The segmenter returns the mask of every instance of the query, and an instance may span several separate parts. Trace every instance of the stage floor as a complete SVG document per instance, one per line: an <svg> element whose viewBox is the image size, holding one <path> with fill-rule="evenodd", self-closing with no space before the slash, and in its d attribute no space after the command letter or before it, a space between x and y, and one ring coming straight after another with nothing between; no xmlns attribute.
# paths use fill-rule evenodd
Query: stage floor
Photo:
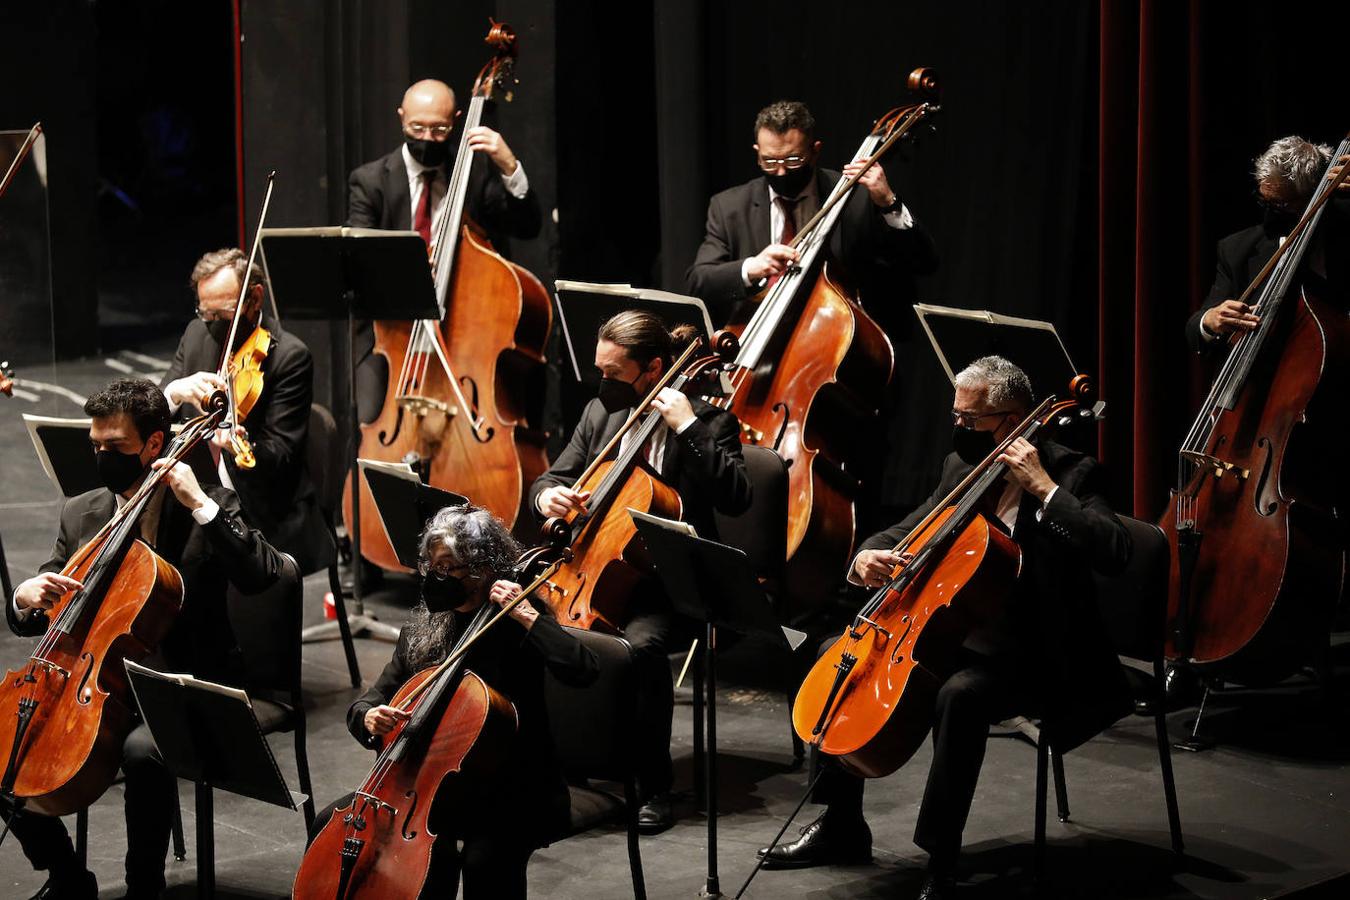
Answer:
<svg viewBox="0 0 1350 900"><path fill-rule="evenodd" d="M992 740L965 837L961 897L1047 896L1109 898L1261 898L1350 869L1350 744L1346 744L1347 635L1337 635L1338 698L1331 700L1302 677L1269 691L1231 690L1212 696L1205 721L1221 745L1203 754L1173 753L1188 857L1175 861L1170 852L1151 720L1132 716L1065 758L1071 821L1062 825L1049 816L1048 890L1033 893L1029 880L1035 777L1035 751L1019 738ZM748 640L726 651L719 697L722 796L719 828L722 889L729 897L750 870L755 848L767 843L797 802L806 776L792 766L784 693L774 680L784 660ZM905 897L922 880L924 856L910 841L929 756L927 748L901 771L868 786L866 812L874 834L873 865L760 873L747 897ZM47 557L60 509L19 421L20 412L78 416L75 402L44 391L41 402L0 399L0 530L14 580L25 578ZM305 843L302 815L217 791L215 802L216 872L221 896L276 897L287 895ZM306 644L304 674L311 768L319 806L352 789L365 776L372 758L345 732L344 710L358 692L350 688L339 643ZM587 834L537 852L530 865L531 895L546 898L621 898L631 896L624 837L620 831ZM686 796L676 828L641 842L650 897L695 897L703 886L706 861L705 821ZM124 831L121 786L114 786L91 810L90 862L106 897L120 896ZM41 885L11 838L0 849L0 897L28 897ZM84 394L118 374L102 359L63 366L40 377ZM192 897L196 862L190 785L180 785L190 858L169 864L170 896ZM674 747L679 787L691 789L690 693L687 686L678 693ZM406 610L406 598L393 588L373 596L367 610L396 625ZM392 649L385 643L361 639L358 649L364 680L373 681ZM33 642L0 635L0 665L21 665ZM272 741L284 775L295 788L291 737L283 734ZM307 581L306 621L320 621L324 578ZM1169 723L1174 737L1182 736L1194 711L1175 713ZM150 360L124 356L114 362L154 375Z"/></svg>

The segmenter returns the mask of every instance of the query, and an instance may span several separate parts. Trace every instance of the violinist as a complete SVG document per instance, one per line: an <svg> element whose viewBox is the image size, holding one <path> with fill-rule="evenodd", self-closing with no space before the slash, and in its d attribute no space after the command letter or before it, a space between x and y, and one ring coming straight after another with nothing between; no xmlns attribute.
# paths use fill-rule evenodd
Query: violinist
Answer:
<svg viewBox="0 0 1350 900"><path fill-rule="evenodd" d="M842 173L817 166L823 143L815 138L815 119L804 103L780 100L760 110L754 123L756 161L762 175L715 195L709 203L704 241L686 275L686 291L705 300L716 323L729 321L737 307L796 262L799 253L787 244L818 211ZM914 276L933 273L939 263L934 242L893 187L881 162L863 175L831 239L830 256L844 264L853 280L857 281L864 307L888 330L909 324L902 312L915 300ZM852 177L863 165L852 161L843 168L842 177Z"/></svg>
<svg viewBox="0 0 1350 900"><path fill-rule="evenodd" d="M176 462L139 520L140 537L180 571L184 585L183 608L150 665L229 684L242 681L242 662L227 615L225 593L229 582L250 593L262 590L277 579L282 561L260 534L244 523L236 496L223 486L201 487L188 464ZM82 585L60 573L70 557L91 538L135 492L169 442L169 406L154 382L122 378L89 398L83 409L91 418L89 437L104 486L67 500L50 560L42 565L39 574L21 583L6 604L6 619L12 631L21 636L39 636L49 627L47 612L61 595ZM123 746L127 846L126 882L128 898L156 898L164 888L164 869L175 806L176 779L164 766L148 729L142 723L132 731ZM66 828L59 819L21 810L12 820L12 829L34 869L48 871L48 879L35 898L97 898L96 878L79 863ZM13 810L1 809L7 819Z"/></svg>
<svg viewBox="0 0 1350 900"><path fill-rule="evenodd" d="M553 465L530 487L530 505L541 521L585 509L590 496L571 487L619 429L640 400L659 380L691 333L681 330L673 335L656 315L633 309L613 316L600 327L594 362L602 377L598 396L586 405L568 443ZM679 492L686 520L704 537L716 537L713 510L736 516L750 506L751 490L738 436L740 426L733 414L667 387L656 395L653 413L662 417L664 427L657 428L643 452L649 469ZM623 633L633 647L641 684L638 735L638 783L642 802L638 826L646 833L662 832L673 823L672 801L673 769L669 748L673 710L673 682L667 654L677 649L678 619L668 599L653 579L642 582Z"/></svg>
<svg viewBox="0 0 1350 900"><path fill-rule="evenodd" d="M1042 730L1060 753L1073 748L1131 711L1127 682L1096 613L1090 568L1107 574L1123 569L1131 553L1129 535L1102 497L1101 471L1093 459L1047 439L1037 446L1019 437L998 458L1009 468L1005 485L986 496L986 516L1006 528L1022 550L1022 572L1000 613L967 636L956 672L938 689L933 730L934 753L916 825L914 842L930 854L928 873L918 896L927 900L952 896L962 834L983 760L990 725L1019 714L1042 717ZM958 374L952 411L954 451L945 460L940 481L931 498L898 524L864 541L847 574L851 583L873 589L890 582L893 568L908 561L890 550L1023 420L1034 404L1030 381L1020 368L999 356L980 358ZM863 815L863 782L813 751L812 768L825 766L811 799L827 808L794 842L774 847L765 868L792 868L834 863L862 863L871 859L871 834Z"/></svg>
<svg viewBox="0 0 1350 900"><path fill-rule="evenodd" d="M403 134L401 147L354 170L349 177L348 226L419 231L429 245L446 210L446 198L458 143L452 140L457 112L455 94L448 84L428 78L409 86L397 111ZM475 165L470 170L465 213L486 231L495 249L509 257L508 237L526 240L537 236L542 226L540 205L519 159L501 134L486 126L478 126L468 136L468 148L485 156L491 165ZM357 410L361 422L373 421L384 399L388 375L386 360L373 352L373 336L368 323L358 323L355 343Z"/></svg>
<svg viewBox="0 0 1350 900"><path fill-rule="evenodd" d="M1326 144L1314 144L1296 135L1275 140L1255 161L1256 199L1262 211L1262 222L1226 236L1217 245L1217 269L1214 283L1200 308L1188 320L1185 331L1191 350L1208 353L1227 344L1217 338L1253 330L1260 321L1248 305L1236 299L1264 267L1282 241L1294 227L1317 188L1323 172L1327 169L1332 151ZM1333 295L1345 300L1350 273L1350 180L1341 185L1340 195L1327 206L1306 263L1313 278L1333 284Z"/></svg>
<svg viewBox="0 0 1350 900"><path fill-rule="evenodd" d="M455 897L462 872L465 898L525 898L528 856L567 826L570 804L568 790L553 752L544 696L545 668L565 683L586 687L599 673L595 655L558 624L544 602L525 601L469 651L464 665L513 702L519 722L508 753L492 776L473 787L470 809L443 809L433 800L429 830L438 836L431 852L431 866L421 896L427 898ZM520 551L505 525L485 510L467 505L442 509L427 522L420 544L421 598L398 637L393 656L373 686L348 709L347 726L357 741L368 748L410 714L388 705L398 689L420 670L440 664L483 603L509 604L522 590L510 573ZM320 814L315 821L315 835L330 821L331 810L349 804L350 795Z"/></svg>
<svg viewBox="0 0 1350 900"><path fill-rule="evenodd" d="M260 363L262 390L245 418L233 430L250 444L256 463L252 468L240 467L232 450L230 429L218 429L210 444L222 483L236 492L246 515L274 547L293 556L302 572L314 572L330 564L336 551L322 517L306 464L309 420L313 395L313 362L309 349L264 311L264 285L258 268L250 273L232 354L253 341L259 328L266 332L268 347ZM196 317L186 328L161 386L174 413L195 414L214 391L226 389L218 373L222 347L228 335L248 263L246 255L234 247L205 253L194 266L189 279L196 298Z"/></svg>

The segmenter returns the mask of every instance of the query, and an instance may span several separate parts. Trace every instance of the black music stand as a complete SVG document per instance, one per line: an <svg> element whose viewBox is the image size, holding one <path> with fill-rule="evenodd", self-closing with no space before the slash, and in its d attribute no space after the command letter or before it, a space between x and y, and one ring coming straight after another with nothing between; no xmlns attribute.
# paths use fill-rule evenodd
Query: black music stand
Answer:
<svg viewBox="0 0 1350 900"><path fill-rule="evenodd" d="M652 557L657 572L677 612L705 623L704 665L706 698L705 758L707 762L704 783L707 823L708 864L705 885L699 896L721 897L717 855L716 674L716 632L719 627L743 634L761 634L792 651L799 647L808 635L779 623L744 551L697 536L689 525L628 510Z"/></svg>
<svg viewBox="0 0 1350 900"><path fill-rule="evenodd" d="M408 464L394 464L362 459L357 463L366 481L386 535L400 563L407 568L414 570L418 568L420 535L428 520L444 507L462 505L469 503L466 497L423 483Z"/></svg>
<svg viewBox="0 0 1350 900"><path fill-rule="evenodd" d="M50 481L63 496L72 497L103 486L89 442L90 418L57 418L24 413L23 418L37 456ZM186 459L200 483L208 485L221 483L208 446L203 441L191 450Z"/></svg>
<svg viewBox="0 0 1350 900"><path fill-rule="evenodd" d="M307 797L290 791L277 765L244 691L181 675L166 674L125 659L126 670L139 710L170 773L195 784L197 849L198 896L210 898L215 893L212 789L216 788L296 811Z"/></svg>
<svg viewBox="0 0 1350 900"><path fill-rule="evenodd" d="M261 254L272 298L287 319L346 321L348 329L347 353L348 397L351 427L347 457L353 506L351 536L354 568L359 572L353 579L353 613L347 617L343 598L335 596L340 621L313 626L302 631L304 641L337 638L347 626L355 637L366 635L395 642L398 630L365 615L359 573L361 563L359 486L356 454L360 436L355 387L355 327L357 319L390 321L439 320L441 316L427 260L426 244L417 232L339 227L262 229Z"/></svg>

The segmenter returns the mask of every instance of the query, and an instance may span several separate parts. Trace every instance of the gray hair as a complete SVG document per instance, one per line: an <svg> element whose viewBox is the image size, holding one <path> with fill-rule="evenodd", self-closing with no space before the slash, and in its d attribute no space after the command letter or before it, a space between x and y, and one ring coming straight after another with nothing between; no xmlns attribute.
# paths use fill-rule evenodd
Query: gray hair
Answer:
<svg viewBox="0 0 1350 900"><path fill-rule="evenodd" d="M1311 197L1319 179L1329 163L1332 153L1331 147L1325 144L1314 144L1298 136L1288 136L1274 141L1255 161L1254 174L1258 182L1273 179L1283 180L1291 185L1301 197Z"/></svg>
<svg viewBox="0 0 1350 900"><path fill-rule="evenodd" d="M1002 356L990 355L975 360L958 373L954 379L956 388L972 390L984 389L987 403L998 410L1011 404L1014 408L1026 410L1032 407L1034 398L1030 380L1022 369Z"/></svg>
<svg viewBox="0 0 1350 900"><path fill-rule="evenodd" d="M815 119L805 104L798 101L780 100L769 105L760 110L756 117L754 125L756 140L760 130L766 129L781 136L794 128L799 130L809 139L813 138L816 125Z"/></svg>
<svg viewBox="0 0 1350 900"><path fill-rule="evenodd" d="M248 257L240 249L231 247L205 253L194 265L189 278L190 285L194 290L200 282L212 277L222 270L228 268L234 271L237 282L242 285L248 266ZM263 283L261 268L255 265L248 279L250 288Z"/></svg>

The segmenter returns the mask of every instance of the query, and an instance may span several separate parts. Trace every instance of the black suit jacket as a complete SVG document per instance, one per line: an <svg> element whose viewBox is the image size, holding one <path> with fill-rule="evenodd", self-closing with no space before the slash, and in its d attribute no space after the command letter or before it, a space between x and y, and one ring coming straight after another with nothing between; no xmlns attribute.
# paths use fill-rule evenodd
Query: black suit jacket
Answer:
<svg viewBox="0 0 1350 900"><path fill-rule="evenodd" d="M750 506L751 490L739 439L739 424L734 415L696 398L690 398L697 419L682 434L668 433L659 476L679 492L684 508L684 517L703 537L716 538L713 510L734 516L743 512ZM541 492L552 486L573 484L625 421L630 409L609 415L598 399L592 399L584 409L567 445L548 470L531 485L528 504L539 518L537 500Z"/></svg>
<svg viewBox="0 0 1350 900"><path fill-rule="evenodd" d="M566 684L584 687L595 681L599 665L594 653L558 624L546 604L533 604L540 615L527 633L514 620L501 622L470 650L464 665L509 699L517 709L518 727L506 759L501 761L497 777L488 779L482 790L489 795L479 817L463 817L482 831L507 831L534 846L557 834L566 823L570 806L567 786L553 749L544 689L545 668ZM368 709L386 703L421 668L439 664L445 655L429 660L411 660L406 625L400 634L391 659L375 683L348 710L347 723L350 733L364 746L374 748L375 740L362 724ZM474 614L452 613L455 624L451 635L461 633Z"/></svg>
<svg viewBox="0 0 1350 900"><path fill-rule="evenodd" d="M245 594L257 593L277 581L282 565L281 557L260 535L241 520L237 496L221 485L203 488L221 508L216 517L205 526L199 525L166 486L154 550L178 569L184 584L184 605L158 652L172 671L186 672L205 679L235 684L242 683L242 662L226 609L226 585L230 581ZM74 553L89 541L116 511L115 495L101 488L67 499L61 514L59 530L50 559L39 568L41 572L59 572ZM48 615L36 610L20 620L14 612L12 600L6 597L6 619L12 631L22 637L44 634L49 624Z"/></svg>
<svg viewBox="0 0 1350 900"><path fill-rule="evenodd" d="M1278 247L1278 240L1268 235L1263 226L1257 225L1224 237L1217 245L1217 266L1214 282L1203 304L1188 320L1185 331L1188 344L1196 353L1228 345L1226 341L1212 340L1206 341L1200 333L1200 323L1205 313L1225 300L1235 298L1250 284Z"/></svg>
<svg viewBox="0 0 1350 900"><path fill-rule="evenodd" d="M912 318L908 308L915 298L915 276L932 273L938 265L936 247L919 220L909 229L891 229L864 189L856 189L847 202L830 240L830 257L841 264L868 311L889 333ZM686 291L704 300L716 325L729 320L741 304L759 289L745 286L741 278L741 263L770 244L770 197L767 179L762 176L714 195L710 201L704 239L686 275ZM834 170L817 169L816 188L822 204L842 174Z"/></svg>
<svg viewBox="0 0 1350 900"><path fill-rule="evenodd" d="M1039 522L1036 515L1042 504L1028 493L1023 495L1013 535L1023 553L1023 573L1008 603L1024 649L1015 663L1027 667L1044 703L1044 724L1057 750L1068 751L1132 711L1132 699L1118 658L1106 635L1097 609L1091 569L1107 575L1120 572L1133 552L1129 534L1107 504L1101 486L1101 470L1092 458L1047 440L1040 447L1041 461L1058 488ZM972 469L953 453L945 459L940 484L931 496L900 523L867 539L859 549L891 549L933 509Z"/></svg>
<svg viewBox="0 0 1350 900"><path fill-rule="evenodd" d="M294 556L303 573L315 572L331 563L336 552L328 527L324 524L306 462L309 420L313 395L313 360L306 345L265 316L263 325L271 332L273 343L262 364L263 392L243 423L258 462L253 470L240 469L228 452L222 456L248 521L259 529L273 546ZM221 348L200 320L193 320L184 332L171 365L162 382L164 388L171 381L200 371L216 372Z"/></svg>

